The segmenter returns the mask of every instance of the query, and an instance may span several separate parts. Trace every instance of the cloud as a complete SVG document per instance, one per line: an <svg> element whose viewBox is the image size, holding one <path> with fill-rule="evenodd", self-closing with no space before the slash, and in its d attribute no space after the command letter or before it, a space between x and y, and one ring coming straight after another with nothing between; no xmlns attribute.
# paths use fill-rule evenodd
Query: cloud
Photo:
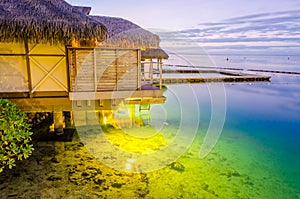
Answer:
<svg viewBox="0 0 300 199"><path fill-rule="evenodd" d="M279 53L282 48L293 49L293 53L297 52L296 47L300 54L300 10L291 10L289 11L285 11L269 13L261 13L250 15L227 19L219 22L203 23L192 29L188 29L179 31L175 34L182 35L179 37L185 37L209 49L221 50L222 47L226 47L226 50L231 49L236 50L239 45L239 49L246 48L244 49L263 50L264 48L273 49L275 53ZM169 36L165 39L171 39ZM175 35L174 31L172 34Z"/></svg>

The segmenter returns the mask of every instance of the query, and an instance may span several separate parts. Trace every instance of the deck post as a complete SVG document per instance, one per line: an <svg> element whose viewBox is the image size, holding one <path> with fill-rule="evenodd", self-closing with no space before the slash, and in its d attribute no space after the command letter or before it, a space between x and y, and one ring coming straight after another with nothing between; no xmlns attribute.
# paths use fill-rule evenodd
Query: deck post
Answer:
<svg viewBox="0 0 300 199"><path fill-rule="evenodd" d="M150 81L151 85L153 82L153 61L151 57L150 62L150 67L149 71Z"/></svg>
<svg viewBox="0 0 300 199"><path fill-rule="evenodd" d="M161 91L162 87L162 58L160 58L159 60L158 58L159 66L159 76L160 74L159 83L159 87Z"/></svg>
<svg viewBox="0 0 300 199"><path fill-rule="evenodd" d="M53 114L54 124L54 128L55 132L59 133L63 133L63 128L65 127L64 120L64 116L62 111L54 111Z"/></svg>
<svg viewBox="0 0 300 199"><path fill-rule="evenodd" d="M97 64L96 51L97 50L93 49L93 66L94 80L94 92L98 91L97 90L97 81L98 83L97 76Z"/></svg>
<svg viewBox="0 0 300 199"><path fill-rule="evenodd" d="M142 82L141 77L142 70L141 55L141 51L139 48L137 51L137 59L138 57L137 64L138 62L137 71L137 89L140 90L141 90L141 80ZM145 74L144 77L143 79L145 79ZM144 70L144 65L143 68Z"/></svg>
<svg viewBox="0 0 300 199"><path fill-rule="evenodd" d="M119 79L117 78L119 78L118 74L119 64L119 59L118 61L119 57L119 53L117 47L115 50L115 66L116 74L115 72L116 76L116 83L115 81L116 85L116 91L120 90L119 89L119 87L118 83Z"/></svg>

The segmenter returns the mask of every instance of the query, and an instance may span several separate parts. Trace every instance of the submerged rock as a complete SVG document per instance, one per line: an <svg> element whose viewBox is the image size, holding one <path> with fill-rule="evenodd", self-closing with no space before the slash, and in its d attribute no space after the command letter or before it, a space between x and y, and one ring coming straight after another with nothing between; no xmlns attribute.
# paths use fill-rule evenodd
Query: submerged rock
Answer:
<svg viewBox="0 0 300 199"><path fill-rule="evenodd" d="M239 172L232 168L228 169L227 169L221 172L220 175L224 175L228 177L228 178L233 177L240 177L241 175Z"/></svg>
<svg viewBox="0 0 300 199"><path fill-rule="evenodd" d="M8 196L9 198L13 198L18 196L18 193L16 193L12 192L14 193L9 193Z"/></svg>
<svg viewBox="0 0 300 199"><path fill-rule="evenodd" d="M105 181L105 179L101 178L95 178L94 177L93 182L98 185L102 185Z"/></svg>
<svg viewBox="0 0 300 199"><path fill-rule="evenodd" d="M56 159L58 158L54 157L50 160L50 162L58 164L59 163L61 163Z"/></svg>
<svg viewBox="0 0 300 199"><path fill-rule="evenodd" d="M170 168L179 172L184 172L185 170L185 166L179 162L173 162L172 164L171 162Z"/></svg>
<svg viewBox="0 0 300 199"><path fill-rule="evenodd" d="M111 186L115 188L121 188L123 184L121 183L113 183Z"/></svg>
<svg viewBox="0 0 300 199"><path fill-rule="evenodd" d="M47 180L50 181L57 181L62 179L62 177L60 176L52 175L48 177Z"/></svg>

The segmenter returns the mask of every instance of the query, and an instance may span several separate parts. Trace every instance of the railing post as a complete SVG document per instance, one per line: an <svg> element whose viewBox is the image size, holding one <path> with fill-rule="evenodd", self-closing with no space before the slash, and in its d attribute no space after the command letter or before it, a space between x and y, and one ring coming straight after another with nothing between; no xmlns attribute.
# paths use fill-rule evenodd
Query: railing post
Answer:
<svg viewBox="0 0 300 199"><path fill-rule="evenodd" d="M96 52L96 48L94 48L93 51L93 58L94 58L93 62L94 60L93 65L93 71L94 69L93 73L94 71L94 91L97 92L97 81L98 83L97 76L97 63Z"/></svg>
<svg viewBox="0 0 300 199"><path fill-rule="evenodd" d="M115 63L116 74L115 72L116 76L116 90L118 91L119 90L118 85L118 67L119 69L118 64L118 49L115 49L115 61L116 65Z"/></svg>
<svg viewBox="0 0 300 199"><path fill-rule="evenodd" d="M153 61L151 57L150 63L150 67L149 71L150 81L151 85L153 82Z"/></svg>
<svg viewBox="0 0 300 199"><path fill-rule="evenodd" d="M140 90L141 90L141 50L139 49L137 49L137 89Z"/></svg>

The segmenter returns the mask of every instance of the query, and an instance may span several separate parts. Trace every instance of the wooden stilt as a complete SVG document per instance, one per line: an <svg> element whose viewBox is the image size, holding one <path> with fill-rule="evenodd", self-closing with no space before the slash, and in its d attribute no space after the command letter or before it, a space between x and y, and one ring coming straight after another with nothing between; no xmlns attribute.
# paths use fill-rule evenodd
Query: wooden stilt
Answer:
<svg viewBox="0 0 300 199"><path fill-rule="evenodd" d="M59 133L57 134L61 134L63 133L63 129L65 126L64 120L64 116L62 111L55 111L53 114L54 124L54 128L55 132Z"/></svg>

